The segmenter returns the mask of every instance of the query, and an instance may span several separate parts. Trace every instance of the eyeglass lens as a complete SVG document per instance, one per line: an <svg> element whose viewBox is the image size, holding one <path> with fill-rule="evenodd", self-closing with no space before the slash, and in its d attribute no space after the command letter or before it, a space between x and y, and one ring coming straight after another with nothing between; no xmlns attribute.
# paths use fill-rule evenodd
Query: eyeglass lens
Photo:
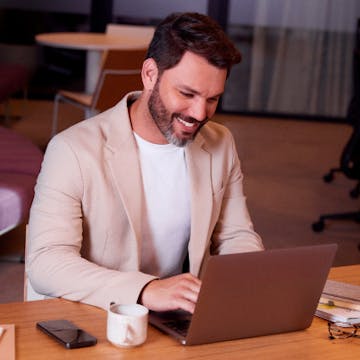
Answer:
<svg viewBox="0 0 360 360"><path fill-rule="evenodd" d="M343 339L351 337L356 335L359 326L340 323L333 323L329 322L328 325L329 338L332 339Z"/></svg>

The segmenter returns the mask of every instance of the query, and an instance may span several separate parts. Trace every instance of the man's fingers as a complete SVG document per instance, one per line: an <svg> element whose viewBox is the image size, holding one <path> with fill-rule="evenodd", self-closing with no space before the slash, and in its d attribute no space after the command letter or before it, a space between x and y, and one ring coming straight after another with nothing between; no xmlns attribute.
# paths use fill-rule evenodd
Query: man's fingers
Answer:
<svg viewBox="0 0 360 360"><path fill-rule="evenodd" d="M183 274L161 280L155 280L151 282L144 288L142 293L141 302L151 310L162 311L182 309L193 313L200 289L201 285L201 281L189 273L187 274Z"/></svg>
<svg viewBox="0 0 360 360"><path fill-rule="evenodd" d="M194 313L196 303L193 302L183 298L182 299L178 299L178 301L176 305L175 309L181 309L186 311L192 314Z"/></svg>
<svg viewBox="0 0 360 360"><path fill-rule="evenodd" d="M196 303L199 293L200 288L199 286L195 286L192 284L189 286L185 286L183 290L179 295L180 297L185 299L194 303Z"/></svg>
<svg viewBox="0 0 360 360"><path fill-rule="evenodd" d="M179 291L175 292L174 295L176 299L175 302L175 309L181 309L193 313L195 308L195 305L197 301L201 285L201 281L199 279L195 278L191 275L191 277L185 276L178 283L179 287Z"/></svg>

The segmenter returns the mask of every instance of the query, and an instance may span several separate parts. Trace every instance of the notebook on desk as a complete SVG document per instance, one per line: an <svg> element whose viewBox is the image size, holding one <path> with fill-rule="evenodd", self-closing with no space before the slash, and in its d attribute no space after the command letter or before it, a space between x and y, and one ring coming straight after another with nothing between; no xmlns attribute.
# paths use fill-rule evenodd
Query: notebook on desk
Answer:
<svg viewBox="0 0 360 360"><path fill-rule="evenodd" d="M258 252L212 256L207 262L197 303L193 315L182 311L156 312L150 312L149 320L152 325L172 336L185 345L192 345L199 344L301 330L310 326L320 297L337 249L337 244L328 244L293 248L269 250Z"/></svg>

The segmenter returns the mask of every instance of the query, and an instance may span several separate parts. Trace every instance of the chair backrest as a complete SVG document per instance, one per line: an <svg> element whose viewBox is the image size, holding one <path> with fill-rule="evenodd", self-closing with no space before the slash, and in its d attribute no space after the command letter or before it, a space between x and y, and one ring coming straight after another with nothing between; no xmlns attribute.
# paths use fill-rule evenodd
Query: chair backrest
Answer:
<svg viewBox="0 0 360 360"><path fill-rule="evenodd" d="M93 98L92 109L103 111L113 106L128 92L136 90L142 90L141 70L147 49L136 49L132 50L111 50L107 51L103 64L102 69Z"/></svg>
<svg viewBox="0 0 360 360"><path fill-rule="evenodd" d="M109 23L111 24L107 24L105 33L113 35L119 35L133 37L137 38L146 39L149 44L153 36L155 29L154 27L150 26L131 25L119 24Z"/></svg>

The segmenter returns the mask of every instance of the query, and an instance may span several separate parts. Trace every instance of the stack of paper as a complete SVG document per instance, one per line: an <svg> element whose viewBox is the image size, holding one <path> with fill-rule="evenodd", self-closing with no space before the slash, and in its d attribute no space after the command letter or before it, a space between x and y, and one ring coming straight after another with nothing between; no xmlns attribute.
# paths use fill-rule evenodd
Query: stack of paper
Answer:
<svg viewBox="0 0 360 360"><path fill-rule="evenodd" d="M318 306L315 315L322 318L335 322L342 322L350 324L360 324L360 286L329 280L328 279L325 286Z"/></svg>
<svg viewBox="0 0 360 360"><path fill-rule="evenodd" d="M349 324L360 324L360 311L349 309L343 308L333 305L334 306L322 304L320 303L317 308L315 315L324 319L334 322L339 322Z"/></svg>

